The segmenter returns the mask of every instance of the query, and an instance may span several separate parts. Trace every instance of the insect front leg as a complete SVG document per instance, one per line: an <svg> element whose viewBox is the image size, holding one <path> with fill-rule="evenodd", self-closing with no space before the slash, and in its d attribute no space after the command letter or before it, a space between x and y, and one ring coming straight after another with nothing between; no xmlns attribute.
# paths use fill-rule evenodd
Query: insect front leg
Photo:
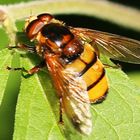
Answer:
<svg viewBox="0 0 140 140"><path fill-rule="evenodd" d="M122 69L121 65L117 64L116 65L112 65L104 63L103 64L105 68L108 68L121 69Z"/></svg>
<svg viewBox="0 0 140 140"><path fill-rule="evenodd" d="M20 68L22 67L16 68L14 68L7 66L8 71L9 70L16 71L17 70L21 70L23 72L27 73L27 75L24 75L22 72L23 77L27 78L28 77L38 72L39 70L40 72L40 69L44 67L46 65L45 61L42 61L40 64L35 66L29 70L26 70L24 67Z"/></svg>
<svg viewBox="0 0 140 140"><path fill-rule="evenodd" d="M32 53L36 53L36 50L34 46L31 46L23 44L19 44L16 46L8 46L9 51L10 50L14 49L18 49L28 52Z"/></svg>

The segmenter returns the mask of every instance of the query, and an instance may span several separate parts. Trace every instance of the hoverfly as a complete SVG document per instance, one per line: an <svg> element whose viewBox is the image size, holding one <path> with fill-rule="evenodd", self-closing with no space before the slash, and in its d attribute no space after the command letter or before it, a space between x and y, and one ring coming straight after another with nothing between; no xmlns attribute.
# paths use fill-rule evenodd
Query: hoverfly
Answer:
<svg viewBox="0 0 140 140"><path fill-rule="evenodd" d="M56 19L51 15L47 13L43 13L35 17L31 17L26 20L25 28L24 30L27 36L31 41L35 42L35 46L31 47L25 44L20 44L19 48L23 48L33 51L42 57L44 61L39 65L35 67L28 71L29 75L39 71L41 67L48 65L47 66L51 76L58 96L60 100L60 123L62 120L62 108L67 116L71 121L75 128L84 134L90 134L92 130L92 124L90 110L90 103L95 103L100 102L104 100L108 91L108 82L106 77L105 72L104 66L99 59L99 52L103 53L110 57L110 58L126 62L135 63L140 64L140 42L135 40L116 35L89 29L81 28L74 28L66 25L62 22Z"/></svg>

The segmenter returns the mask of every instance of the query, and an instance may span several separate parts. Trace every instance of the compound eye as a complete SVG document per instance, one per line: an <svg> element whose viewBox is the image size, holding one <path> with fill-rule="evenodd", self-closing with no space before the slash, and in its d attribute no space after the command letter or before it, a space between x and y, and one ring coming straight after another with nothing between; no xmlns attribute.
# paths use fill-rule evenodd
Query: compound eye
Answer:
<svg viewBox="0 0 140 140"><path fill-rule="evenodd" d="M25 31L27 35L30 40L34 39L34 38L38 33L44 25L45 24L37 19L35 20L34 20L31 22L29 24L25 29Z"/></svg>
<svg viewBox="0 0 140 140"><path fill-rule="evenodd" d="M47 13L44 13L37 16L37 18L43 22L47 22L47 23L51 21L52 18L53 20L53 16L52 15Z"/></svg>

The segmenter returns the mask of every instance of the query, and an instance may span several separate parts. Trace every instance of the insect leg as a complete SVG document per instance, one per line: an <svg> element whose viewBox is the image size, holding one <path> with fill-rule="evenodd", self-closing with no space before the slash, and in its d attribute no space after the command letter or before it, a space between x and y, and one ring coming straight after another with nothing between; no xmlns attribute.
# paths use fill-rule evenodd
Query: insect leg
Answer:
<svg viewBox="0 0 140 140"><path fill-rule="evenodd" d="M27 72L28 74L28 72L25 68L21 67L23 68L18 67L20 68L14 68L7 66L6 69L8 70L15 71L20 70L24 72Z"/></svg>
<svg viewBox="0 0 140 140"><path fill-rule="evenodd" d="M121 66L119 64L113 65L103 63L104 67L107 68L108 68L121 69Z"/></svg>
<svg viewBox="0 0 140 140"><path fill-rule="evenodd" d="M63 109L62 102L62 97L59 98L60 106L60 110L59 123L62 124L63 124L63 115L62 117L63 113Z"/></svg>
<svg viewBox="0 0 140 140"><path fill-rule="evenodd" d="M36 50L34 46L31 46L23 44L19 44L16 46L8 46L9 51L10 50L15 49L19 49L30 52L31 53L36 53Z"/></svg>
<svg viewBox="0 0 140 140"><path fill-rule="evenodd" d="M40 72L40 69L44 67L45 65L46 67L46 65L45 61L43 61L38 65L37 65L26 72L31 75L37 73L39 70Z"/></svg>
<svg viewBox="0 0 140 140"><path fill-rule="evenodd" d="M42 68L46 65L45 61L43 61L38 65L37 65L29 70L26 70L24 67L20 68L21 67L17 68L12 68L8 66L7 67L8 70L14 70L12 71L21 70L23 72L27 73L29 75L26 75L26 76L22 74L24 78L25 76L25 78L32 75L36 73Z"/></svg>

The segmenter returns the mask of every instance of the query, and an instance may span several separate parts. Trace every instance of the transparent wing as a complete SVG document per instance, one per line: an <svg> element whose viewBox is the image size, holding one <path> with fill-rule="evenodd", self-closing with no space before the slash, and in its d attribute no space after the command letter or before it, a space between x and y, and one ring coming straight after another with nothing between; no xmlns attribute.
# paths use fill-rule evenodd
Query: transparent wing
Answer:
<svg viewBox="0 0 140 140"><path fill-rule="evenodd" d="M71 28L71 30L72 32L81 36L81 35L86 39L90 39L93 46L96 45L94 46L98 47L99 51L104 54L108 56L113 59L118 60L125 62L140 64L140 41L135 40L124 37L118 35L102 32L94 30L92 30L84 28Z"/></svg>
<svg viewBox="0 0 140 140"><path fill-rule="evenodd" d="M92 124L90 110L90 104L88 94L86 88L87 88L85 83L82 79L81 77L77 77L75 73L71 70L67 70L67 69L63 71L64 79L64 85L68 85L65 87L65 91L63 94L63 103L65 111L68 116L74 125L76 129L77 129L83 133L85 134L89 134L91 132L92 128Z"/></svg>
<svg viewBox="0 0 140 140"><path fill-rule="evenodd" d="M92 123L90 109L90 103L88 95L86 88L87 88L85 83L83 79L82 81L82 78L78 77L76 72L73 71L73 69L64 69L61 63L55 58L50 58L46 60L51 74L58 94L61 98L62 100L62 104L64 111L76 129L80 131L81 133L88 134L92 131Z"/></svg>

